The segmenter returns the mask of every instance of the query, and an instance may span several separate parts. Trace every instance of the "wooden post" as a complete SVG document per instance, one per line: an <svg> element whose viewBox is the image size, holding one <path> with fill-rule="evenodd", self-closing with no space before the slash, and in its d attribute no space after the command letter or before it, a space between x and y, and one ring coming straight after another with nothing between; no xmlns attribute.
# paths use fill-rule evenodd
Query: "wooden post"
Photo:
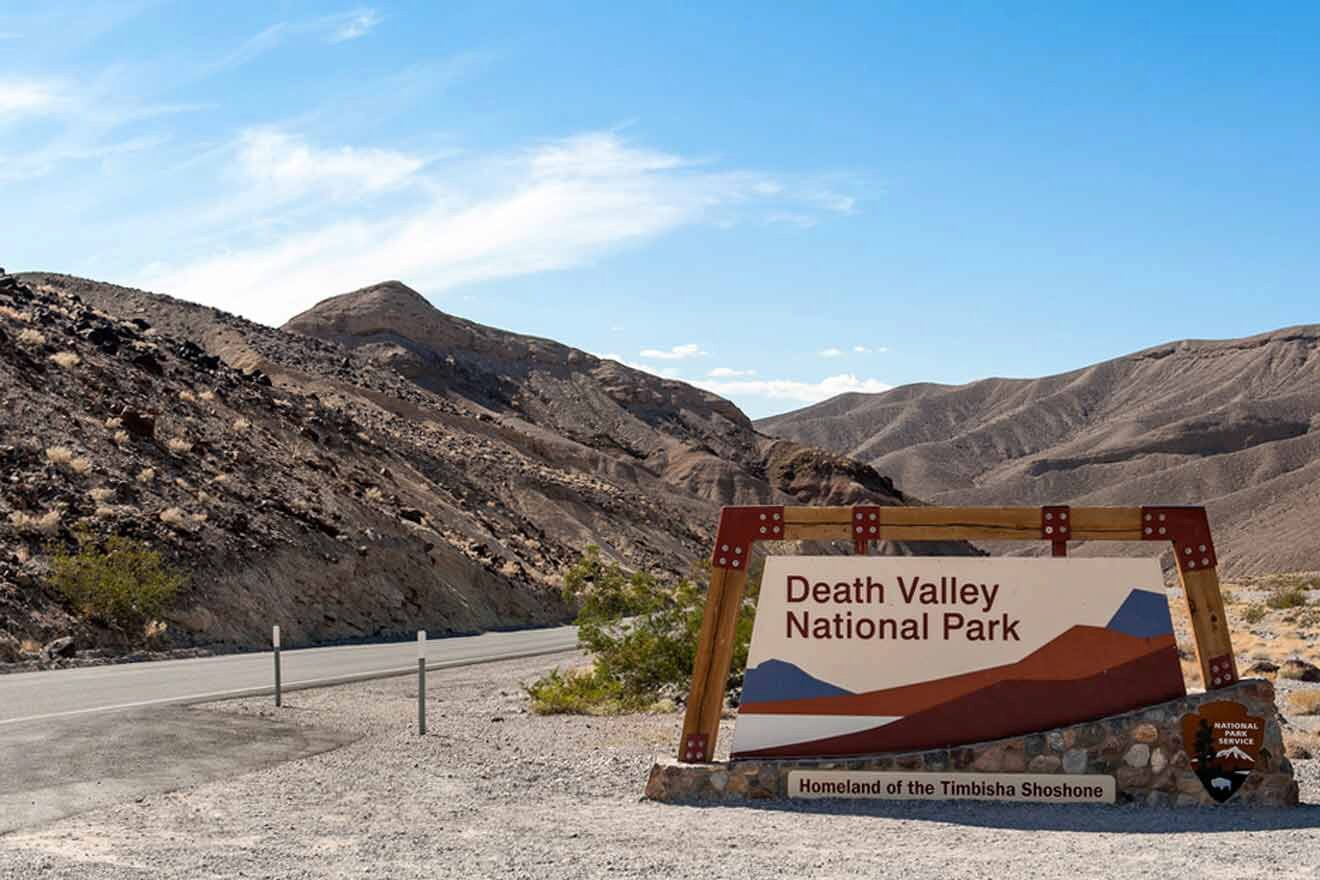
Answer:
<svg viewBox="0 0 1320 880"><path fill-rule="evenodd" d="M678 756L680 760L705 762L710 761L715 749L724 698L725 685L729 675L737 627L747 576L744 569L727 569L713 568L703 620Z"/></svg>
<svg viewBox="0 0 1320 880"><path fill-rule="evenodd" d="M1227 622L1217 569L1185 570L1179 566L1178 571L1186 601L1205 690L1213 690L1236 682L1239 677Z"/></svg>

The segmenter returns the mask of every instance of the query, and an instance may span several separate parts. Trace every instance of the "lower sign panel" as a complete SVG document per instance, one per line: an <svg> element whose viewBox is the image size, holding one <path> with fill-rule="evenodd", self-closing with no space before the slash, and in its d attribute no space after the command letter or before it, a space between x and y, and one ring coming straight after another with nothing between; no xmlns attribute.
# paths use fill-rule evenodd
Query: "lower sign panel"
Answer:
<svg viewBox="0 0 1320 880"><path fill-rule="evenodd" d="M1114 803L1116 799L1115 777L1107 775L1012 774L1008 773L820 771L792 771L788 778L788 795L792 798L840 798L906 800L983 800L1050 803Z"/></svg>

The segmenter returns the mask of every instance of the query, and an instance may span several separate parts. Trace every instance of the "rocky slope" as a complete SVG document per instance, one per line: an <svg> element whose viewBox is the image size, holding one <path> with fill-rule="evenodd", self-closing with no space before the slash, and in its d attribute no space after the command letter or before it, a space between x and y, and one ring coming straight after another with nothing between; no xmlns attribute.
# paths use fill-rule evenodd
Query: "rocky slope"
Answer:
<svg viewBox="0 0 1320 880"><path fill-rule="evenodd" d="M1069 373L1033 380L988 379L961 386L909 385L876 395L851 394L757 423L767 433L829 448L867 462L894 478L900 489L939 504L1208 504L1223 564L1230 574L1320 569L1320 534L1313 525L1320 511L1320 325L1306 325L1236 340L1174 342Z"/></svg>
<svg viewBox="0 0 1320 880"><path fill-rule="evenodd" d="M161 547L192 576L160 640L161 645L263 645L274 622L294 644L405 633L420 626L441 633L563 620L568 612L557 597L558 573L589 542L632 567L682 574L706 554L721 503L906 503L874 469L829 452L766 437L734 406L721 398L544 340L511 334L444 315L396 281L328 300L278 330L160 295L53 274L0 277L0 658L73 631L81 644L115 645L117 637L94 622L79 622L46 582L48 549L81 530L132 535Z"/></svg>

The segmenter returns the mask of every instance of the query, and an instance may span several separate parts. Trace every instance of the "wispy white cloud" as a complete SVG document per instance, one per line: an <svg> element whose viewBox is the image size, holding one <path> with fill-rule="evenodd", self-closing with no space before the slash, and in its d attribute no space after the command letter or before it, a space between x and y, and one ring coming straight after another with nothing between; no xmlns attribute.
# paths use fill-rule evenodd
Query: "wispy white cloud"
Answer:
<svg viewBox="0 0 1320 880"><path fill-rule="evenodd" d="M837 347L828 347L818 352L818 356L822 358L831 359L839 358L844 356L845 352L841 349Z"/></svg>
<svg viewBox="0 0 1320 880"><path fill-rule="evenodd" d="M890 350L886 347L872 347L859 344L853 346L852 351L859 354L886 353Z"/></svg>
<svg viewBox="0 0 1320 880"><path fill-rule="evenodd" d="M719 367L711 370L706 375L711 378L734 378L755 376L758 371L751 369L741 370L733 368L723 367Z"/></svg>
<svg viewBox="0 0 1320 880"><path fill-rule="evenodd" d="M282 46L292 39L309 36L334 45L365 36L383 20L375 10L363 8L312 18L277 22L262 29L205 69L206 74L217 73L244 65Z"/></svg>
<svg viewBox="0 0 1320 880"><path fill-rule="evenodd" d="M64 101L57 84L46 80L9 78L0 78L0 121L7 117L13 117L51 112L59 107Z"/></svg>
<svg viewBox="0 0 1320 880"><path fill-rule="evenodd" d="M771 380L751 379L739 379L727 381L719 381L708 379L694 380L692 384L729 398L759 397L774 400L786 400L807 403L818 402L843 393L855 392L866 393L878 393L888 390L893 386L872 378L862 379L851 373L846 373L828 377L817 382L780 379Z"/></svg>
<svg viewBox="0 0 1320 880"><path fill-rule="evenodd" d="M377 11L370 9L360 9L329 18L339 20L330 24L329 42L338 43L356 39L366 35L382 21L382 17Z"/></svg>
<svg viewBox="0 0 1320 880"><path fill-rule="evenodd" d="M263 187L270 187L280 194L298 195L315 190L323 190L333 195L354 197L396 187L411 177L426 164L422 158L391 150L343 148L321 149L296 136L278 130L247 130L240 136L237 155L240 171L251 183Z"/></svg>
<svg viewBox="0 0 1320 880"><path fill-rule="evenodd" d="M456 157L419 166L419 156L312 145L297 136L267 138L234 157L236 173L253 191L249 214L262 208L263 188L252 186L254 168L300 186L324 186L328 175L337 198L304 198L297 218L270 217L263 235L240 245L227 238L228 224L216 223L214 246L142 273L134 280L149 287L235 311L261 322L279 323L327 295L398 276L432 296L466 284L581 266L612 250L646 241L686 225L736 220L742 211L791 196L759 194L770 176L746 171L720 171L673 154L631 145L615 132L594 132L485 158ZM699 347L677 346L669 350L649 349L640 356L675 361L703 355ZM269 295L277 279L280 297ZM379 160L379 174L366 173Z"/></svg>
<svg viewBox="0 0 1320 880"><path fill-rule="evenodd" d="M695 343L676 345L666 350L651 348L645 349L640 352L641 357L650 359L673 360L683 360L705 356L707 353L700 349L699 345Z"/></svg>

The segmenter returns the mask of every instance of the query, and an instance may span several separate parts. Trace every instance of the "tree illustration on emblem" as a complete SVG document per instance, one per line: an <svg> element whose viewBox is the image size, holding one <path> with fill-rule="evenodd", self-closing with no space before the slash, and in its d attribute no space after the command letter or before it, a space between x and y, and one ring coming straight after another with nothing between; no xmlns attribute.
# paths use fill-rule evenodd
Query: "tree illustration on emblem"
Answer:
<svg viewBox="0 0 1320 880"><path fill-rule="evenodd" d="M1198 771L1208 770L1215 757L1212 728L1210 724L1206 719L1202 718L1197 729L1195 737L1195 761Z"/></svg>

